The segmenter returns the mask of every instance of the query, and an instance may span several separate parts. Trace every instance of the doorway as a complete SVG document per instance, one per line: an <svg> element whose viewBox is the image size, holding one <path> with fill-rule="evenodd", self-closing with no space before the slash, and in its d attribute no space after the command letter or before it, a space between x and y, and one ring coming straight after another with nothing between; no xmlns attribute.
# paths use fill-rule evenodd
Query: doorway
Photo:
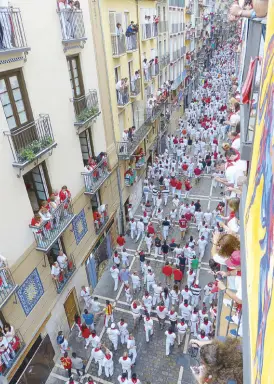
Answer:
<svg viewBox="0 0 274 384"><path fill-rule="evenodd" d="M75 288L73 288L71 292L69 294L64 304L64 307L68 322L70 328L71 330L73 326L75 321L74 320L75 314L79 313L79 307L75 290Z"/></svg>

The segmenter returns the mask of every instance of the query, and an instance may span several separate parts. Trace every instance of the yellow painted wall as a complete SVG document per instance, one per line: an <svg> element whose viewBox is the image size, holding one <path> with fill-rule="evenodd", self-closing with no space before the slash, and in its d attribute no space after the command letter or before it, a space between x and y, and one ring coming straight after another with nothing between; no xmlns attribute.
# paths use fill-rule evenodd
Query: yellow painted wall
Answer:
<svg viewBox="0 0 274 384"><path fill-rule="evenodd" d="M255 135L245 212L245 233L248 299L250 329L251 359L250 365L252 370L250 383L263 384L274 384L273 358L274 354L273 334L274 328L274 302L273 298L274 292L273 280L274 268L274 199L273 185L274 163L273 159L274 129L274 118L273 113L274 97L274 24L268 19L265 48L260 96L258 107ZM274 1L270 0L269 4L268 15L274 15Z"/></svg>

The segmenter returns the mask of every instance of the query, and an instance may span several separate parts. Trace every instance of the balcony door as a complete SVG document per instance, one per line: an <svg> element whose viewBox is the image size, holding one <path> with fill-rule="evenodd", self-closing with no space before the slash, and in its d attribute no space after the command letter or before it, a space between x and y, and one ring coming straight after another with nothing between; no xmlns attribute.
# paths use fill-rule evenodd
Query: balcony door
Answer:
<svg viewBox="0 0 274 384"><path fill-rule="evenodd" d="M74 318L77 313L80 313L79 308L79 306L75 289L74 287L71 292L69 294L64 304L64 307L68 322L70 328L71 330L74 325Z"/></svg>
<svg viewBox="0 0 274 384"><path fill-rule="evenodd" d="M84 165L87 165L88 161L89 158L95 156L94 147L92 137L91 129L89 128L88 128L79 135L80 145L81 147L82 157Z"/></svg>
<svg viewBox="0 0 274 384"><path fill-rule="evenodd" d="M72 56L68 56L67 59L68 69L70 80L73 98L77 98L84 95L85 94L83 80L81 68L80 59L79 55L74 55Z"/></svg>
<svg viewBox="0 0 274 384"><path fill-rule="evenodd" d="M24 182L33 211L34 213L40 210L41 202L47 200L52 192L45 163L45 161L39 165L23 176Z"/></svg>

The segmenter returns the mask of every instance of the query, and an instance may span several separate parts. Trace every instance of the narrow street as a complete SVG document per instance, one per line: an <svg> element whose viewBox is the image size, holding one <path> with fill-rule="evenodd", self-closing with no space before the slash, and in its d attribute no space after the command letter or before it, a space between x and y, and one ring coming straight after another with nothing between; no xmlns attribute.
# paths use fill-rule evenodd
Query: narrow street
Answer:
<svg viewBox="0 0 274 384"><path fill-rule="evenodd" d="M183 344L179 348L176 342L170 356L165 357L165 332L159 329L155 315L152 310L154 321L154 335L150 343L145 343L145 334L142 322L137 329L133 331L133 320L129 306L126 302L125 294L122 286L119 282L118 292L114 292L113 288L114 284L108 269L107 269L98 283L93 295L98 297L103 308L106 299L110 300L115 306L114 318L116 323L122 318L128 323L129 332L134 334L136 340L137 350L136 366L133 370L143 384L149 383L154 384L175 383L190 384L194 383L190 367L196 363L188 356L188 343L191 335L188 331ZM78 331L74 327L69 340L69 345L78 355L87 361L87 372L92 375L97 383L117 383L117 378L121 371L118 361L127 347L119 344L118 351L114 353L114 374L111 381L103 376L98 379L96 364L90 361L90 349L84 350L84 340L77 336ZM199 184L193 186L189 201L200 199L203 213L208 209L213 210L220 200L220 188L213 189L212 180L210 175L203 175ZM126 235L126 248L130 256L130 270L140 272L139 258L135 255L136 251L142 249L147 250L144 240L139 241L137 245L130 237ZM202 288L213 278L209 273L208 262L210 255L210 243L206 249L205 255L198 271L199 281ZM164 261L162 255L155 261L154 254L154 247L150 256L145 258L150 261L156 276L156 281L162 281L164 287L164 277L161 272ZM48 384L60 384L67 380L65 370L57 363L48 381ZM111 346L103 324L102 317L95 327L104 345ZM194 224L191 224L182 245L188 240L191 235L198 240L198 232ZM180 237L179 227L175 224L175 228L170 231L169 240L173 237L178 241ZM164 215L169 213L172 207L172 196L170 194L168 204L164 209ZM140 219L142 213L140 206L135 213L135 220ZM152 221L157 229L157 222L154 209ZM133 298L142 298L144 289ZM185 276L182 286L187 282Z"/></svg>

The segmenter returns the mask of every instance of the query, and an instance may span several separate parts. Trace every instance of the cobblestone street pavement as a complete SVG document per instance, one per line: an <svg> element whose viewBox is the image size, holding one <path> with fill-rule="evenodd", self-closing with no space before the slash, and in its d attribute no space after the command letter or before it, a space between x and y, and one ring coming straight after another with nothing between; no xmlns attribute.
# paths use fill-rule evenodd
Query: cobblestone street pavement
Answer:
<svg viewBox="0 0 274 384"><path fill-rule="evenodd" d="M188 356L188 342L190 338L189 332L180 347L175 343L170 356L165 357L165 338L164 331L160 331L157 320L153 311L154 323L154 334L150 342L146 344L143 322L140 323L136 330L133 330L133 320L129 306L126 302L124 291L120 282L118 292L113 290L114 284L108 268L98 283L92 296L98 296L103 307L107 298L116 305L114 315L116 324L122 317L128 324L129 332L134 334L137 347L137 360L132 372L136 372L142 384L180 384L190 384L195 383L189 366L196 363ZM71 333L69 339L70 348L87 361L87 372L92 375L96 383L118 383L117 378L121 371L121 367L118 361L127 347L119 344L118 351L114 353L114 376L110 379L105 377L104 373L98 378L97 366L89 358L91 349L85 350L83 339L78 337L75 327ZM209 207L212 211L221 199L220 195L221 189L212 187L212 180L210 175L204 175L198 185L193 185L189 201L199 199L204 213ZM141 277L139 258L135 255L136 250L147 249L143 239L136 244L130 237L126 235L126 247L130 256L130 270L139 272ZM202 287L213 278L209 273L208 263L210 251L210 244L209 244L199 270L199 280ZM60 384L67 381L66 372L57 363L47 383L52 384ZM156 276L156 280L164 282L161 270L164 262L162 257L154 258L154 247L150 256L145 257L150 260ZM102 317L96 327L97 332L101 337L102 342L107 346L111 346L103 325ZM191 224L182 245L193 235L194 239L198 239L198 232L194 224ZM180 238L179 229L177 225L170 233L168 240L175 237L178 242ZM170 214L172 197L169 196L168 206L164 208L164 214ZM135 219L138 220L141 216L141 207L136 210ZM142 290L133 297L143 297L144 290L142 286ZM157 223L154 213L152 219L156 229ZM183 284L187 282L185 276ZM86 383L83 378L80 382ZM76 374L75 379L79 380ZM110 262L109 267L113 264Z"/></svg>

